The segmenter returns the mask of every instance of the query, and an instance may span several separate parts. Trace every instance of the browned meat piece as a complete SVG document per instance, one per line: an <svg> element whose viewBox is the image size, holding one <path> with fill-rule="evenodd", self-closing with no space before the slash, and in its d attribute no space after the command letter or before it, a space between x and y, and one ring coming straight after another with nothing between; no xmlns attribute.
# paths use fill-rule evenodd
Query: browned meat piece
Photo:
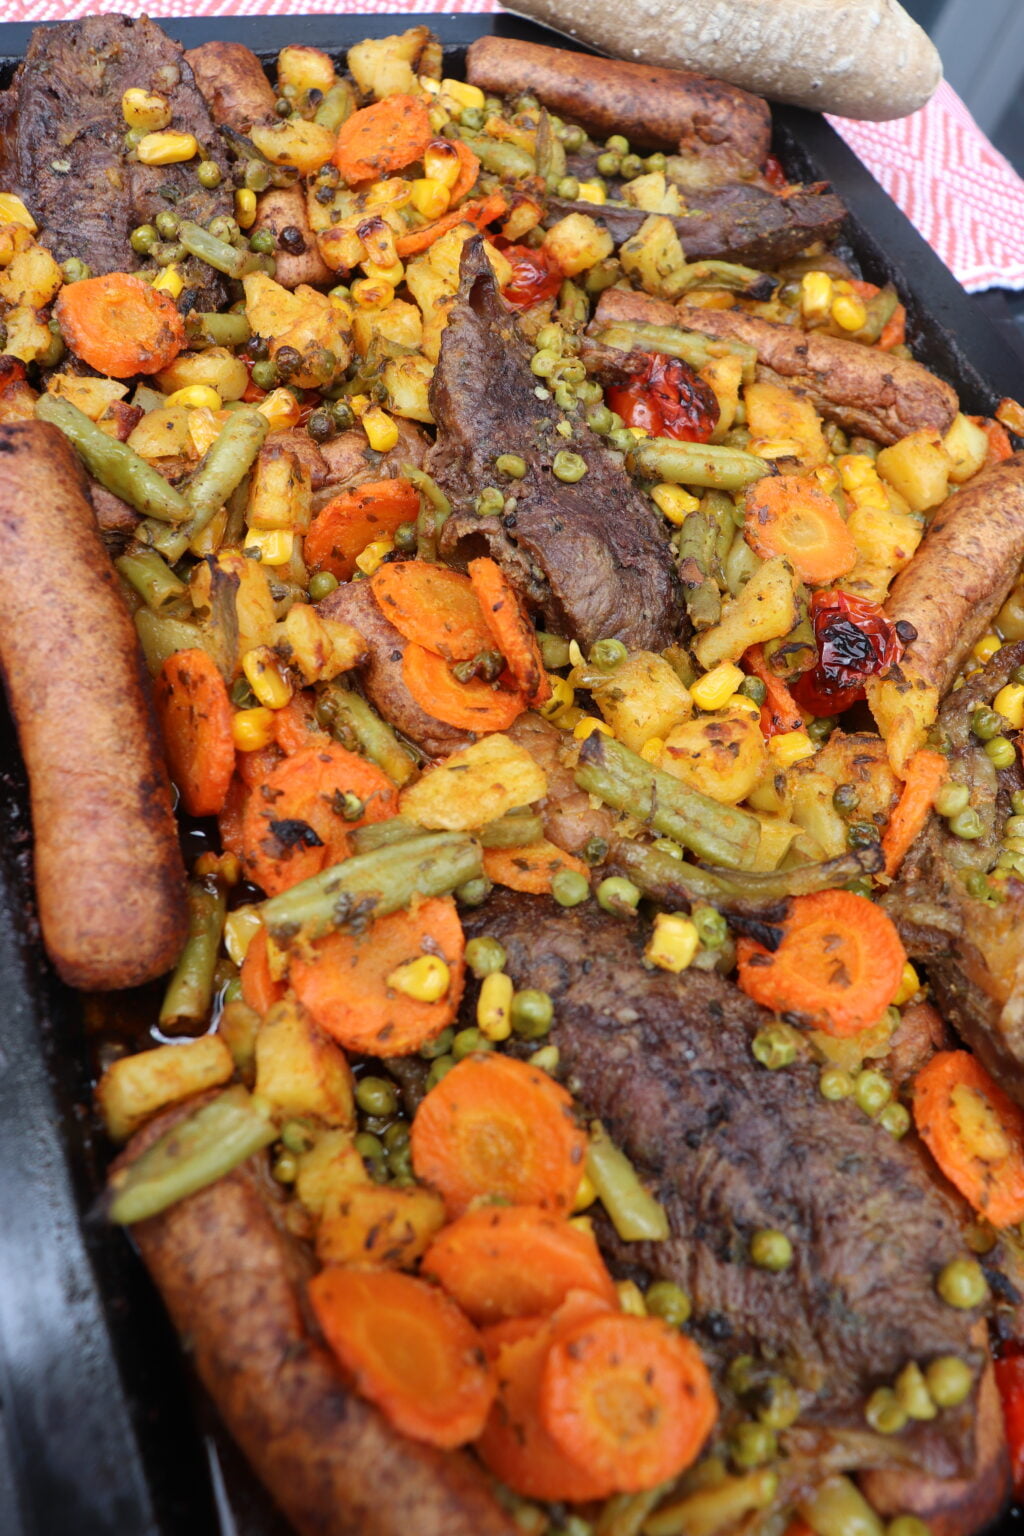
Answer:
<svg viewBox="0 0 1024 1536"><path fill-rule="evenodd" d="M945 694L974 644L985 632L1011 589L1024 558L1024 453L1019 453L983 472L945 501L934 514L917 553L895 580L884 607L894 621L908 621L918 633L905 652L903 664L907 671Z"/></svg>
<svg viewBox="0 0 1024 1536"><path fill-rule="evenodd" d="M281 1197L273 1187L263 1155L132 1230L135 1240L177 1329L191 1351L196 1369L234 1438L299 1536L500 1536L514 1536L517 1528L497 1503L483 1471L465 1454L444 1452L399 1435L376 1409L353 1392L311 1322L304 1292L311 1271L303 1250L283 1225ZM122 1161L132 1161L180 1116L180 1111L157 1119L134 1139Z"/></svg>
<svg viewBox="0 0 1024 1536"><path fill-rule="evenodd" d="M824 186L803 189L783 198L761 187L733 183L713 190L688 192L685 197L686 214L672 219L686 257L691 260L725 259L755 267L774 267L798 254L814 241L831 241L838 233L846 212L841 200ZM617 245L632 236L650 215L624 203L589 204L550 197L545 222L551 224L571 212L586 213L609 230Z"/></svg>
<svg viewBox="0 0 1024 1536"><path fill-rule="evenodd" d="M937 1010L928 1002L919 1002L905 1008L900 1022L890 1039L889 1048L884 1060L884 1069L898 1093L908 1086L936 1052L955 1048L955 1038Z"/></svg>
<svg viewBox="0 0 1024 1536"><path fill-rule="evenodd" d="M597 57L490 35L471 43L467 56L467 78L486 91L501 95L535 94L545 106L604 137L615 132L625 135L632 144L650 148L678 147L680 154L698 154L750 173L760 167L770 150L771 112L764 100L729 84L694 73Z"/></svg>
<svg viewBox="0 0 1024 1536"><path fill-rule="evenodd" d="M225 147L180 47L149 19L108 14L36 29L9 91L0 100L0 182L23 198L40 227L39 240L61 261L76 255L96 274L135 270L143 263L128 241L132 230L170 207L181 217L205 225L216 216L233 214L232 189L227 177L216 190L201 187L193 163L148 167L128 157L121 103L124 91L132 86L157 91L168 99L176 131L190 132L226 168L228 161ZM181 267L198 309L216 309L227 294L223 279L207 265L190 258Z"/></svg>
<svg viewBox="0 0 1024 1536"><path fill-rule="evenodd" d="M498 562L530 606L542 612L549 627L588 646L600 637L617 637L631 647L660 649L676 638L683 622L680 591L669 549L650 503L627 476L621 459L574 414L562 413L550 399L539 400L527 345L500 295L480 238L463 247L460 291L445 330L429 396L439 435L425 465L450 498L455 508L442 533L442 554L459 565L486 553ZM519 454L528 464L525 478L507 483L517 507L499 516L480 517L474 508L479 493L498 479L493 462L502 453ZM551 470L557 454L577 454L587 471L575 484L559 480ZM568 437L555 431L560 424L571 428Z"/></svg>
<svg viewBox="0 0 1024 1536"><path fill-rule="evenodd" d="M100 531L105 534L109 533L125 535L132 535L142 520L140 514L118 497L93 480L89 483L89 495Z"/></svg>
<svg viewBox="0 0 1024 1536"><path fill-rule="evenodd" d="M966 871L990 869L1000 852L1002 825L1011 808L1010 795L1024 786L1020 765L997 772L969 727L974 709L991 698L1024 660L1024 641L1001 649L979 677L949 697L939 714L939 724L950 750L951 779L969 786L972 805L982 819L982 837L968 841L955 837L944 820L934 815L909 852L898 879L883 900L913 958L924 961L938 1007L1009 1094L1024 1103L1024 881L1011 877L1003 900L994 904L969 895L963 882Z"/></svg>
<svg viewBox="0 0 1024 1536"><path fill-rule="evenodd" d="M246 133L254 124L275 119L275 94L257 56L241 43L212 41L187 52L185 58L217 124L225 124L237 132Z"/></svg>
<svg viewBox="0 0 1024 1536"><path fill-rule="evenodd" d="M488 933L504 945L514 986L546 990L556 1005L550 1041L560 1050L560 1069L586 1112L600 1118L666 1207L672 1234L664 1243L623 1243L617 1256L632 1272L681 1283L694 1302L694 1333L719 1367L743 1353L760 1354L785 1372L802 1391L801 1427L836 1434L852 1429L863 1435L861 1465L884 1464L902 1456L936 1476L962 1475L972 1467L971 1405L907 1429L888 1443L864 1433L864 1397L911 1361L955 1353L980 1373L984 1352L971 1344L972 1316L947 1307L935 1293L940 1266L962 1253L961 1222L966 1216L956 1197L937 1186L918 1145L890 1138L850 1103L828 1104L819 1093L817 1067L798 1063L779 1071L763 1070L751 1056L751 1036L771 1017L716 973L648 971L642 963L643 925L629 925L587 906L565 911L551 901L500 892L463 918L467 934ZM782 1276L757 1269L747 1256L752 1233L764 1228L782 1230L793 1241L794 1263Z"/></svg>
<svg viewBox="0 0 1024 1536"><path fill-rule="evenodd" d="M300 427L283 432L271 433L267 440L267 447L280 446L288 448L300 461L309 473L311 487L314 492L320 490L328 483L329 469L326 461L318 446L305 429Z"/></svg>
<svg viewBox="0 0 1024 1536"><path fill-rule="evenodd" d="M336 275L323 261L308 219L304 194L300 186L265 191L259 199L255 230L270 230L275 238L275 279L290 291L300 284L328 286L336 283Z"/></svg>
<svg viewBox="0 0 1024 1536"><path fill-rule="evenodd" d="M99 535L80 463L63 434L47 424L33 422L0 427L0 660L30 781L36 892L45 946L65 982L87 990L109 990L137 985L165 973L176 960L187 933L185 880L167 778L135 631Z"/></svg>
<svg viewBox="0 0 1024 1536"><path fill-rule="evenodd" d="M343 583L321 602L318 609L325 617L346 622L358 630L368 644L369 658L362 670L363 683L369 699L387 720L431 757L442 757L469 744L472 737L429 716L413 698L404 682L401 663L405 640L383 615L366 582Z"/></svg>
<svg viewBox="0 0 1024 1536"><path fill-rule="evenodd" d="M343 432L320 446L320 452L328 468L327 485L332 496L367 481L401 476L403 464L409 463L418 468L423 465L430 444L424 432L414 423L397 415L394 420L399 432L399 440L395 448L383 455L370 448L363 430L358 428Z"/></svg>
<svg viewBox="0 0 1024 1536"><path fill-rule="evenodd" d="M567 750L565 734L535 712L530 711L520 715L506 733L530 753L547 775L548 791L542 806L545 836L559 848L578 855L595 837L610 845L615 835L615 817L604 805L592 806L590 796L576 785L573 765L565 760Z"/></svg>

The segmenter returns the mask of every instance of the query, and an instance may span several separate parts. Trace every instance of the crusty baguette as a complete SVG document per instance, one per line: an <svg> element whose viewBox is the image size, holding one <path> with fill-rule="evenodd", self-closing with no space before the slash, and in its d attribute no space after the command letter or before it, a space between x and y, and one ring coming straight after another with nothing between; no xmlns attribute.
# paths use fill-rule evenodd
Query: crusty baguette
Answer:
<svg viewBox="0 0 1024 1536"><path fill-rule="evenodd" d="M896 0L637 0L625 7L616 0L515 0L509 8L605 53L638 62L693 70L721 79L768 98L854 118L884 120L903 116L925 105L942 78L941 59L926 34Z"/></svg>

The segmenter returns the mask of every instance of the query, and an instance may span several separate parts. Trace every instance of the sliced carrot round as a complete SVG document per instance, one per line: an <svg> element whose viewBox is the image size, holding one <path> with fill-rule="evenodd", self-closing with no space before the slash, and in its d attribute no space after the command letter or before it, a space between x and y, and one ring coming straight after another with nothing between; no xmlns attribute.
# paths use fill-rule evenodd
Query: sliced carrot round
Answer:
<svg viewBox="0 0 1024 1536"><path fill-rule="evenodd" d="M857 560L857 547L833 500L810 477L781 475L764 477L749 487L745 500L744 536L755 553L765 559L782 555L790 561L801 580L817 586L832 581L852 570Z"/></svg>
<svg viewBox="0 0 1024 1536"><path fill-rule="evenodd" d="M154 684L154 697L171 778L179 790L185 810L193 816L215 816L222 810L235 768L236 754L232 731L233 711L224 681L209 654L199 648L176 653L166 660Z"/></svg>
<svg viewBox="0 0 1024 1536"><path fill-rule="evenodd" d="M717 1418L717 1404L709 1373L695 1344L659 1319L625 1314L605 1314L581 1322L555 1339L544 1363L539 1402L542 1423L558 1446L596 1479L606 1479L618 1492L641 1492L677 1476L695 1461Z"/></svg>
<svg viewBox="0 0 1024 1536"><path fill-rule="evenodd" d="M590 879L590 867L573 855L567 853L544 838L538 843L517 848L499 849L484 849L483 854L484 872L492 882L523 893L536 894L550 894L554 876L562 870L572 870Z"/></svg>
<svg viewBox="0 0 1024 1536"><path fill-rule="evenodd" d="M454 207L473 189L478 179L481 162L466 143L458 139L443 141L456 151L460 165L458 176L450 190L450 205Z"/></svg>
<svg viewBox="0 0 1024 1536"><path fill-rule="evenodd" d="M349 832L356 827L397 815L398 804L396 787L379 768L327 739L323 743L305 747L279 762L256 786L247 801L243 823L244 865L248 877L273 896L349 856Z"/></svg>
<svg viewBox="0 0 1024 1536"><path fill-rule="evenodd" d="M737 944L738 985L751 998L773 1011L798 1013L829 1035L850 1037L877 1023L898 990L907 956L892 921L876 904L854 893L834 890L793 898L784 928L782 942L773 954L752 939L741 938Z"/></svg>
<svg viewBox="0 0 1024 1536"><path fill-rule="evenodd" d="M244 854L244 843L243 830L245 806L248 798L249 790L244 779L236 772L230 782L224 803L218 817L218 825L221 844L224 851L231 853L241 860Z"/></svg>
<svg viewBox="0 0 1024 1536"><path fill-rule="evenodd" d="M153 374L170 365L185 344L184 322L172 298L131 274L114 272L63 286L54 309L67 345L79 358L100 372L120 379L139 374Z"/></svg>
<svg viewBox="0 0 1024 1536"><path fill-rule="evenodd" d="M468 577L446 567L422 559L380 565L371 578L371 587L376 601L387 618L403 636L451 662L470 660L493 647L494 641L475 591Z"/></svg>
<svg viewBox="0 0 1024 1536"><path fill-rule="evenodd" d="M421 159L433 135L426 105L421 98L397 93L356 112L343 123L339 131L333 158L335 164L349 184L385 176Z"/></svg>
<svg viewBox="0 0 1024 1536"><path fill-rule="evenodd" d="M274 731L276 743L286 755L291 755L305 747L321 745L327 742L328 738L316 721L312 696L309 692L303 691L293 695L287 704L274 713Z"/></svg>
<svg viewBox="0 0 1024 1536"><path fill-rule="evenodd" d="M516 593L499 565L490 558L482 557L469 562L468 572L485 620L519 690L523 691L530 706L538 706L550 699L552 690L543 662L535 630L523 611Z"/></svg>
<svg viewBox="0 0 1024 1536"><path fill-rule="evenodd" d="M471 1210L445 1228L433 1241L422 1261L423 1271L435 1278L476 1324L491 1324L510 1317L539 1317L553 1312L572 1290L590 1291L616 1306L616 1289L592 1234L541 1208L525 1206L489 1206Z"/></svg>
<svg viewBox="0 0 1024 1536"><path fill-rule="evenodd" d="M373 541L393 534L401 524L416 518L419 508L419 494L408 480L400 478L366 482L333 498L322 507L312 521L303 543L303 559L313 572L327 571L341 581L349 581L356 572L355 558Z"/></svg>
<svg viewBox="0 0 1024 1536"><path fill-rule="evenodd" d="M407 642L402 659L402 678L414 699L427 714L444 723L481 734L506 730L526 708L526 701L522 693L504 691L476 679L463 683L457 680L442 657L413 642Z"/></svg>
<svg viewBox="0 0 1024 1536"><path fill-rule="evenodd" d="M913 1085L913 1113L917 1129L945 1176L979 1213L999 1229L1024 1221L1024 1111L1005 1094L971 1053L960 1050L937 1053L917 1075Z"/></svg>
<svg viewBox="0 0 1024 1536"><path fill-rule="evenodd" d="M464 980L464 936L454 901L447 897L424 900L414 908L379 917L364 933L335 932L314 944L311 958L293 959L289 978L299 998L318 1025L347 1049L383 1057L402 1055L415 1051L436 1037L454 1018L462 995ZM449 991L437 1001L419 1001L388 985L388 979L397 968L426 955L440 956L449 967Z"/></svg>
<svg viewBox="0 0 1024 1536"><path fill-rule="evenodd" d="M312 1306L326 1340L361 1394L377 1405L401 1433L449 1450L475 1439L485 1423L497 1386L478 1333L448 1297L426 1282L394 1270L344 1269L331 1267L314 1277L308 1285Z"/></svg>
<svg viewBox="0 0 1024 1536"><path fill-rule="evenodd" d="M240 978L243 1001L263 1018L287 991L285 983L274 979L270 969L266 930L261 926L251 938L240 969Z"/></svg>
<svg viewBox="0 0 1024 1536"><path fill-rule="evenodd" d="M424 1098L414 1118L411 1135L413 1163L417 1176L440 1192L452 1217L462 1215L474 1201L492 1199L564 1212L569 1211L579 1185L586 1145L584 1133L575 1122L572 1099L566 1090L540 1069L506 1056L482 1053L458 1063Z"/></svg>

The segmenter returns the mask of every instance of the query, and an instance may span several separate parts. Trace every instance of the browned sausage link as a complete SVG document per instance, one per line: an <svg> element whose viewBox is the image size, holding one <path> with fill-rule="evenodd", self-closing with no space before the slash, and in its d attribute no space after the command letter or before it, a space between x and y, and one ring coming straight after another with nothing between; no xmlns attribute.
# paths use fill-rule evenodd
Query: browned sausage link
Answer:
<svg viewBox="0 0 1024 1536"><path fill-rule="evenodd" d="M757 169L770 151L770 111L765 101L737 87L694 73L635 64L493 36L480 38L470 45L467 56L467 79L484 90L504 96L532 92L545 105L603 137L613 133L623 133L633 146L678 148L680 153L725 156Z"/></svg>
<svg viewBox="0 0 1024 1536"><path fill-rule="evenodd" d="M274 117L275 95L258 58L250 49L239 43L213 41L186 52L185 58L193 70L198 87L208 104L215 122L244 133L255 123Z"/></svg>
<svg viewBox="0 0 1024 1536"><path fill-rule="evenodd" d="M905 653L903 666L939 689L940 696L950 687L973 643L984 633L1012 587L1024 555L1024 453L1020 453L984 472L941 505L913 559L895 581L885 605L891 618L912 623L918 634Z"/></svg>
<svg viewBox="0 0 1024 1536"><path fill-rule="evenodd" d="M275 277L278 283L290 290L301 284L316 285L334 285L335 273L324 263L308 219L305 196L300 186L265 191L259 198L255 230L269 230L275 237Z"/></svg>
<svg viewBox="0 0 1024 1536"><path fill-rule="evenodd" d="M0 659L30 781L37 895L44 942L59 972L69 984L92 990L125 988L162 974L174 962L187 933L185 884L167 780L134 629L98 532L78 460L62 434L47 423L35 422L0 426Z"/></svg>
<svg viewBox="0 0 1024 1536"><path fill-rule="evenodd" d="M180 1334L189 1340L197 1370L228 1428L300 1536L515 1536L515 1527L496 1502L481 1470L463 1452L448 1453L400 1436L373 1407L349 1390L334 1359L314 1335L304 1315L304 1287L309 1271L297 1242L274 1221L281 1208L262 1158L250 1161L213 1185L132 1229L142 1255ZM160 1117L135 1138L125 1155L129 1162L175 1121L173 1114Z"/></svg>

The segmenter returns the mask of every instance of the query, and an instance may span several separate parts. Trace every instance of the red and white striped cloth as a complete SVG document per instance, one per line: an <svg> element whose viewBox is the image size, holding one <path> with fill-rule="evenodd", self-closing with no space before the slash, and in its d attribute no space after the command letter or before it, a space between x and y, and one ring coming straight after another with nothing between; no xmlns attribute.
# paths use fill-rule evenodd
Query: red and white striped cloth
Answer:
<svg viewBox="0 0 1024 1536"><path fill-rule="evenodd" d="M944 82L928 106L906 118L881 124L836 118L829 119L969 292L995 287L1024 289L1024 182L981 132L952 88ZM119 0L0 0L0 21L30 22L79 17L90 13L112 11L172 18L225 15L344 14L383 15L402 11L458 13L499 11L497 0L313 0Z"/></svg>

